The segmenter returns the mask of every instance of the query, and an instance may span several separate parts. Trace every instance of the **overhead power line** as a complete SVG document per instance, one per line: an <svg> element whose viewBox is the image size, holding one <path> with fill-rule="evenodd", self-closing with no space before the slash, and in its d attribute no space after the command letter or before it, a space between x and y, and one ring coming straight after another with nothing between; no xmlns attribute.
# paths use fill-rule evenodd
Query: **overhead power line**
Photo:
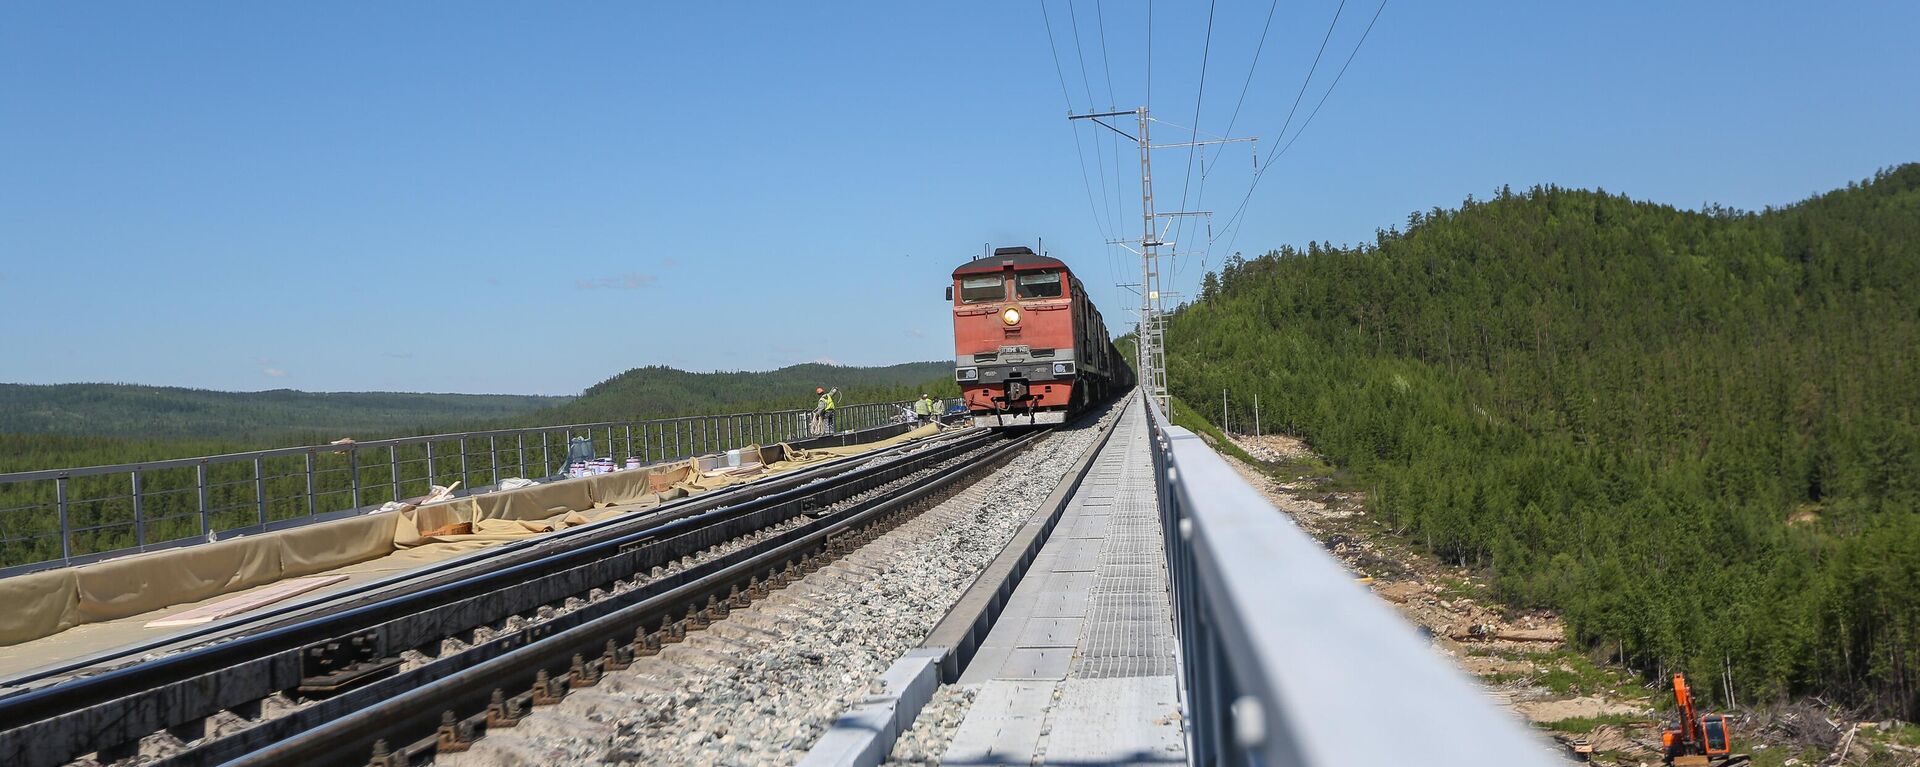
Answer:
<svg viewBox="0 0 1920 767"><path fill-rule="evenodd" d="M1088 100L1089 111L1095 109L1096 102L1092 93L1090 78L1087 72L1080 31L1077 22L1077 13L1074 0L1066 0L1069 7L1070 21L1074 39L1076 56L1083 81L1083 88ZM1117 224L1112 214L1112 210L1105 205L1105 191L1109 186L1105 169L1105 156L1102 150L1100 137L1096 135L1094 152L1101 190L1101 210L1107 214L1107 223L1102 234L1117 231ZM1112 246L1108 245L1106 249L1110 258ZM1116 176L1120 170L1116 164ZM1076 125L1076 139L1078 134Z"/></svg>
<svg viewBox="0 0 1920 767"><path fill-rule="evenodd" d="M1112 232L1114 239L1120 235L1120 224L1125 214L1125 205L1122 199L1123 173L1118 139L1109 132L1095 130L1096 136L1103 136L1111 150L1115 171L1109 221L1113 223ZM1109 52L1104 30L1104 12L1100 0L1095 0L1096 22L1101 48L1101 61L1104 80L1109 97L1108 111L1115 111L1117 102L1114 91ZM1118 283L1119 270L1115 265L1120 247L1110 239L1105 245L1113 283ZM1096 138L1096 152L1100 150L1098 144L1100 140ZM1103 190L1102 203L1107 203Z"/></svg>
<svg viewBox="0 0 1920 767"><path fill-rule="evenodd" d="M1076 148L1076 160L1079 165L1084 191L1097 229L1100 233L1103 242L1114 239L1107 225L1103 223L1100 207L1095 201L1084 160L1084 148L1080 138L1078 125L1070 122L1069 127L1073 135ZM1050 16L1046 8L1045 0L1041 0L1040 7L1053 61L1069 116L1075 111L1059 59L1055 37L1051 27ZM1118 283L1118 274L1109 249L1108 263L1111 283Z"/></svg>
<svg viewBox="0 0 1920 767"><path fill-rule="evenodd" d="M1263 26L1262 33L1248 68L1248 72L1234 109L1224 133L1230 136L1233 128L1237 123L1237 118L1243 106L1269 33L1273 19L1277 10L1278 0L1272 0L1270 7ZM1224 151L1224 147L1219 151Z"/></svg>
<svg viewBox="0 0 1920 767"><path fill-rule="evenodd" d="M1224 135L1231 135L1243 106L1252 81L1256 73L1258 64L1277 9L1278 0L1272 0L1256 49L1251 59L1245 79L1234 109L1224 131ZM1204 205L1204 192L1208 176L1204 163L1195 205L1199 207ZM1203 253L1201 267L1202 272L1206 271L1208 257L1213 243L1210 238ZM1214 155L1215 162L1226 149L1223 145Z"/></svg>
<svg viewBox="0 0 1920 767"><path fill-rule="evenodd" d="M1117 100L1114 92L1108 48L1104 32L1104 14L1101 4L1096 0L1096 16L1101 44L1101 53L1104 76L1109 96L1109 111L1117 110ZM1107 132L1095 131L1105 135L1109 142L1116 171L1115 182L1112 186L1114 193L1114 216L1110 219L1116 222L1124 215L1125 207L1122 197L1121 167L1118 138ZM1117 223L1114 228L1117 235L1119 227ZM1110 249L1116 246L1109 245Z"/></svg>
<svg viewBox="0 0 1920 767"><path fill-rule="evenodd" d="M1233 230L1225 252L1230 253L1240 230L1234 228L1246 210L1254 190L1267 172L1279 158L1284 156L1317 115L1341 80L1361 49L1384 10L1387 0L1381 0L1379 6L1335 77L1299 129L1283 143L1278 136L1269 151L1269 155L1255 174L1242 201L1222 231ZM1323 40L1322 53L1327 44ZM1295 109L1300 101L1296 98ZM1290 112L1288 123L1293 119ZM1306 87L1303 82L1302 93ZM1329 38L1332 31L1330 25Z"/></svg>
<svg viewBox="0 0 1920 767"><path fill-rule="evenodd" d="M1262 172L1272 158L1273 147L1277 147L1286 136L1299 107L1323 57L1332 35L1343 12L1346 0L1341 0L1337 7L1309 69L1300 86L1287 117L1269 150L1269 156L1255 172L1254 177L1250 180L1242 201L1221 231L1225 232L1229 230L1247 205ZM1207 254L1202 260L1210 260L1212 243L1208 243ZM1232 253L1230 244L1226 253Z"/></svg>
<svg viewBox="0 0 1920 767"><path fill-rule="evenodd" d="M1185 210L1192 173L1195 150L1197 149L1199 117L1203 99L1208 64L1210 56L1210 47L1216 1L1210 0L1208 21L1203 46L1203 53L1196 95L1186 170L1183 176L1182 196L1179 210ZM1177 253L1185 226L1184 216L1176 222L1174 244ZM1177 270L1178 259L1177 254L1175 258Z"/></svg>

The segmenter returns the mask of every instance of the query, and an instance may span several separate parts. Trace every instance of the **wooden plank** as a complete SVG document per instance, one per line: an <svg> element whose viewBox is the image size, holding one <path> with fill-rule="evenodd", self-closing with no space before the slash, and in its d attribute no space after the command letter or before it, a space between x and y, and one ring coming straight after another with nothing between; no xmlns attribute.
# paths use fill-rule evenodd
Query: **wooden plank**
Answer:
<svg viewBox="0 0 1920 767"><path fill-rule="evenodd" d="M314 576L285 580L259 590L195 608L147 623L146 627L164 627L202 624L244 612L310 591L347 580L349 576L343 574Z"/></svg>

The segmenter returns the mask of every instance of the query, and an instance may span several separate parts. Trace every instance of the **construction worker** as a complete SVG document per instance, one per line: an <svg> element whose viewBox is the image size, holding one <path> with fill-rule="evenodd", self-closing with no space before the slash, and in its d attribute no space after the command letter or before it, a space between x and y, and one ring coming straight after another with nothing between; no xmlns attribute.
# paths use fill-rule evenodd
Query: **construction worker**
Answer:
<svg viewBox="0 0 1920 767"><path fill-rule="evenodd" d="M932 422L937 414L937 403L930 399L930 395L923 393L922 397L914 403L914 412L921 422Z"/></svg>
<svg viewBox="0 0 1920 767"><path fill-rule="evenodd" d="M819 413L827 434L835 433L835 419L834 414L836 389L829 391L822 387L817 387L816 392L819 396L816 413Z"/></svg>

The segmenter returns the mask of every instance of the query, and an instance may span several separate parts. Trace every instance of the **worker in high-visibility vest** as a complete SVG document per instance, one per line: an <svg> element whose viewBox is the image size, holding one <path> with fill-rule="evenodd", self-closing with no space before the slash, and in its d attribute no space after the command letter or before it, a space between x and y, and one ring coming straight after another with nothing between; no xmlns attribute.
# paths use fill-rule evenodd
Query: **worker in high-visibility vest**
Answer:
<svg viewBox="0 0 1920 767"><path fill-rule="evenodd" d="M816 392L819 396L817 411L820 415L824 424L826 433L831 434L835 432L835 394L837 394L837 388L831 391L821 387L817 387Z"/></svg>
<svg viewBox="0 0 1920 767"><path fill-rule="evenodd" d="M914 412L921 422L931 422L937 414L937 403L930 399L930 395L923 393L922 397L914 403Z"/></svg>

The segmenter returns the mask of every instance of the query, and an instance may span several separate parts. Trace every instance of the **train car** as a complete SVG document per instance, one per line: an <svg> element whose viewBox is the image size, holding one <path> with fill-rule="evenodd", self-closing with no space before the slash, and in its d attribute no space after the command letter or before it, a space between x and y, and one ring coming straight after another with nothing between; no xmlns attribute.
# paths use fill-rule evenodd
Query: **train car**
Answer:
<svg viewBox="0 0 1920 767"><path fill-rule="evenodd" d="M1063 262L1018 245L996 249L991 256L973 260L956 268L946 295L952 305L956 348L956 376L967 408L976 425L1002 427L1059 424L1091 405L1132 385L1131 371L1112 343L1100 315L1080 281Z"/></svg>

